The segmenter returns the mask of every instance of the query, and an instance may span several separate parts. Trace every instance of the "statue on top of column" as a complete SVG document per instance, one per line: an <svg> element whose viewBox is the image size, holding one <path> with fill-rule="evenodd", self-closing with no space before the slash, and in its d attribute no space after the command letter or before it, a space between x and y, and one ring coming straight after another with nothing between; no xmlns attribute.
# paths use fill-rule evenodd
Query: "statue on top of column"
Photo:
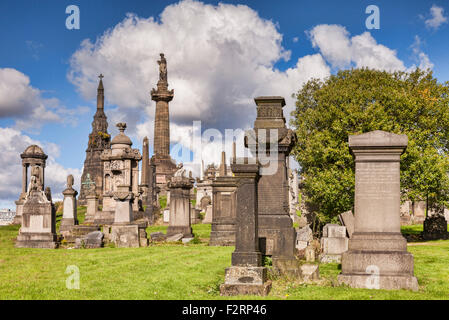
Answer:
<svg viewBox="0 0 449 320"><path fill-rule="evenodd" d="M162 81L166 82L167 80L167 62L165 58L163 53L160 53L161 60L158 61L158 62L160 69L160 81Z"/></svg>

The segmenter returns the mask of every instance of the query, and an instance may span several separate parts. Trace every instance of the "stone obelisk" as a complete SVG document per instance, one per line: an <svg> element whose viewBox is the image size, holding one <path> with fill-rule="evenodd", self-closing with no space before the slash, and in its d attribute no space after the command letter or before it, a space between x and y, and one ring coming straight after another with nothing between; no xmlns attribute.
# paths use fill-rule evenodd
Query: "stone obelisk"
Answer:
<svg viewBox="0 0 449 320"><path fill-rule="evenodd" d="M86 151L86 156L81 182L85 181L88 173L94 182L95 182L96 188L95 192L99 198L100 202L102 201L103 185L103 164L100 158L102 151L110 148L110 136L107 131L108 125L106 116L104 112L104 89L102 80L103 76L101 73L99 76L100 79L97 91L97 107L92 124L92 131L89 135L88 147ZM79 205L87 205L87 199L86 201L87 190L84 188L80 188L80 195L78 201Z"/></svg>
<svg viewBox="0 0 449 320"><path fill-rule="evenodd" d="M152 88L151 95L152 100L156 101L154 133L154 153L152 160L156 168L156 183L160 188L163 193L166 189L166 185L176 170L176 163L170 158L170 139L169 116L169 102L174 98L174 90L168 90L167 73L167 62L162 52L160 55L161 58L158 62L160 69L159 80L157 84L157 89Z"/></svg>

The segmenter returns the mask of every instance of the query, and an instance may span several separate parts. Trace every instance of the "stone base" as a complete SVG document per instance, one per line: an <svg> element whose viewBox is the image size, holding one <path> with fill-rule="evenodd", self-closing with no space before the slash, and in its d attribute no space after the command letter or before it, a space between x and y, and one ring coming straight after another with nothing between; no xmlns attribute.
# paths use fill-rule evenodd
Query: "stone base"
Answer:
<svg viewBox="0 0 449 320"><path fill-rule="evenodd" d="M296 250L296 232L292 225L292 221L289 215L263 215L259 214L258 219L259 248L263 255L267 255L275 257L281 257L290 259L294 258Z"/></svg>
<svg viewBox="0 0 449 320"><path fill-rule="evenodd" d="M267 277L267 269L264 267L245 267L233 266L225 269L225 283L220 286L220 293L225 296L240 295L267 295L271 288L271 281L266 281Z"/></svg>
<svg viewBox="0 0 449 320"><path fill-rule="evenodd" d="M271 281L267 281L267 282L261 285L243 284L220 284L220 295L224 296L247 295L257 295L264 296L268 295L269 291L270 291L272 286Z"/></svg>
<svg viewBox="0 0 449 320"><path fill-rule="evenodd" d="M22 223L22 216L18 216L16 215L13 220L12 224L15 225L21 225Z"/></svg>
<svg viewBox="0 0 449 320"><path fill-rule="evenodd" d="M100 230L100 227L96 226L78 225L73 225L75 226L71 226L71 228L67 230L63 230L59 229L66 242L73 243L75 242L77 238L81 238L86 235L92 232Z"/></svg>
<svg viewBox="0 0 449 320"><path fill-rule="evenodd" d="M59 229L59 233L60 232L70 231L75 225L78 225L78 221L74 221L76 220L72 218L63 218L61 221Z"/></svg>
<svg viewBox="0 0 449 320"><path fill-rule="evenodd" d="M324 254L320 255L319 259L321 263L341 263L341 254Z"/></svg>
<svg viewBox="0 0 449 320"><path fill-rule="evenodd" d="M193 233L191 226L170 226L167 228L167 232L166 234L169 238L169 236L181 233L183 234L185 238L193 237L194 236Z"/></svg>
<svg viewBox="0 0 449 320"><path fill-rule="evenodd" d="M97 211L95 214L94 218L92 221L93 224L98 225L104 225L113 224L114 222L114 218L115 212L113 211Z"/></svg>
<svg viewBox="0 0 449 320"><path fill-rule="evenodd" d="M110 240L115 243L116 247L139 247L148 245L148 240L146 237L146 232L144 228L140 228L140 226L136 224L131 225L112 225L110 228Z"/></svg>
<svg viewBox="0 0 449 320"><path fill-rule="evenodd" d="M235 246L235 231L211 231L210 237L209 246Z"/></svg>
<svg viewBox="0 0 449 320"><path fill-rule="evenodd" d="M14 247L21 248L44 248L53 249L58 248L59 245L56 234L46 233L24 233L18 235L17 240Z"/></svg>
<svg viewBox="0 0 449 320"><path fill-rule="evenodd" d="M373 279L376 274L379 278L379 289L407 289L418 290L417 279L413 276L414 266L413 255L406 251L359 251L351 250L342 254L342 272L339 276L339 281L356 288L367 288L366 279Z"/></svg>
<svg viewBox="0 0 449 320"><path fill-rule="evenodd" d="M301 272L299 262L296 258L280 258L272 257L272 264L275 271L276 272L280 274L296 278L301 277Z"/></svg>
<svg viewBox="0 0 449 320"><path fill-rule="evenodd" d="M302 264L300 268L301 272L301 279L306 282L317 280L319 279L319 265L311 264L304 264L303 266Z"/></svg>
<svg viewBox="0 0 449 320"><path fill-rule="evenodd" d="M379 276L377 282L373 275L346 275L340 274L337 279L340 284L344 284L348 285L353 288L378 289L393 290L406 289L414 291L418 291L418 283L416 277L412 276Z"/></svg>

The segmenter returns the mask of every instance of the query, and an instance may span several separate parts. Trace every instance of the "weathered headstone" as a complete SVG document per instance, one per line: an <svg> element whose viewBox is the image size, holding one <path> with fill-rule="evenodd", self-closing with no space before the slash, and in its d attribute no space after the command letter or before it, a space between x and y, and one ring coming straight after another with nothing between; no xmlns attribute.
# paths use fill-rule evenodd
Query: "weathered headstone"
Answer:
<svg viewBox="0 0 449 320"><path fill-rule="evenodd" d="M74 179L72 174L67 177L67 188L62 192L64 196L63 205L63 215L61 221L59 231L63 232L67 230L70 230L73 226L78 224L77 213L77 201L76 197L78 193L73 187Z"/></svg>
<svg viewBox="0 0 449 320"><path fill-rule="evenodd" d="M139 149L133 149L131 140L124 132L127 126L126 123L117 123L116 125L119 130L119 134L114 137L111 142L111 148L103 151L101 155L101 160L103 161L104 169L103 206L101 211L98 211L98 215L95 219L95 223L100 224L109 224L113 222L116 202L115 198L115 193L120 185L128 185L133 194L132 207L133 211L137 212L142 208L139 208L139 187L138 183L139 175L139 162L142 158Z"/></svg>
<svg viewBox="0 0 449 320"><path fill-rule="evenodd" d="M323 229L323 235L321 239L321 245L322 253L320 256L320 261L323 263L328 263L332 262L341 263L341 255L348 250L348 239L346 236L346 227L333 224L326 224Z"/></svg>
<svg viewBox="0 0 449 320"><path fill-rule="evenodd" d="M167 235L171 235L181 233L186 237L193 237L191 225L190 200L190 191L193 187L192 180L185 176L185 171L180 163L177 171L168 184L168 187L170 191L170 217L169 226L167 229Z"/></svg>
<svg viewBox="0 0 449 320"><path fill-rule="evenodd" d="M39 146L35 145L31 145L26 148L24 152L20 155L22 159L22 191L19 198L16 202L16 214L14 218L14 224L22 224L22 215L24 202L26 198L28 187L28 168L30 168L30 172L35 166L40 170L41 182L44 187L44 183L46 160L48 157Z"/></svg>
<svg viewBox="0 0 449 320"><path fill-rule="evenodd" d="M311 228L307 225L297 231L296 240L296 248L299 250L304 250L309 244L313 239L313 232Z"/></svg>
<svg viewBox="0 0 449 320"><path fill-rule="evenodd" d="M208 204L205 211L205 216L202 222L204 224L211 224L213 219L213 215L212 204Z"/></svg>
<svg viewBox="0 0 449 320"><path fill-rule="evenodd" d="M353 235L349 242L349 250L342 254L342 271L338 278L340 282L356 288L385 289L407 289L418 290L418 283L413 274L413 255L407 252L407 243L400 231L400 157L407 146L408 140L407 135L399 135L382 131L374 131L363 134L349 136L349 147L355 159L355 227Z"/></svg>
<svg viewBox="0 0 449 320"><path fill-rule="evenodd" d="M43 171L38 167L36 166L31 169L31 177L24 203L23 208L22 225L19 231L16 243L16 247L38 248L57 248L58 246L56 231L56 227L55 212L51 202L43 190L43 178L41 175Z"/></svg>
<svg viewBox="0 0 449 320"><path fill-rule="evenodd" d="M211 231L209 245L212 246L230 246L235 245L236 203L236 178L231 176L219 176L214 180L212 185L213 191L213 200L212 211L213 209Z"/></svg>
<svg viewBox="0 0 449 320"><path fill-rule="evenodd" d="M248 161L240 161L239 164L235 163L231 164L232 170L238 180L237 185L237 200L236 239L235 250L232 255L232 266L225 269L225 283L220 286L221 295L267 295L271 287L271 282L267 280L267 269L262 266L262 256L259 250L258 231L258 221L257 184L259 176L259 164L248 164Z"/></svg>
<svg viewBox="0 0 449 320"><path fill-rule="evenodd" d="M346 228L348 234L351 239L353 232L354 234L354 227L355 221L354 216L351 210L349 210L339 215L340 221Z"/></svg>
<svg viewBox="0 0 449 320"><path fill-rule="evenodd" d="M444 215L444 208L445 207L441 206L432 210L431 215L428 215L424 221L422 235L423 239L428 240L449 239L449 234L447 230L448 226L447 220Z"/></svg>

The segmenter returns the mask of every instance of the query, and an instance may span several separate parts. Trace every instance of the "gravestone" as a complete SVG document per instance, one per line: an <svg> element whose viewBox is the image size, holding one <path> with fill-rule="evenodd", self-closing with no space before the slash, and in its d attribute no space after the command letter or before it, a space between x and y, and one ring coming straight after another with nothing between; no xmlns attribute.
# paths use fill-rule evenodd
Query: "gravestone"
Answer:
<svg viewBox="0 0 449 320"><path fill-rule="evenodd" d="M98 211L98 215L95 219L95 224L109 224L113 222L114 218L115 206L117 202L115 199L115 193L120 185L128 185L133 194L132 207L133 211L138 212L142 209L139 205L139 186L138 182L139 178L139 162L142 158L139 149L133 149L131 139L124 133L127 126L126 123L117 123L116 125L120 132L111 140L111 149L105 149L100 156L104 166L103 175L104 173L103 202L102 211Z"/></svg>
<svg viewBox="0 0 449 320"><path fill-rule="evenodd" d="M61 221L59 230L61 233L71 229L73 226L78 225L77 212L77 202L76 197L78 192L72 188L74 181L73 175L69 175L67 178L67 188L62 192L64 197L63 204L63 215Z"/></svg>
<svg viewBox="0 0 449 320"><path fill-rule="evenodd" d="M235 245L236 203L236 178L231 176L219 176L213 181L212 188L213 192L212 219L211 231L209 245L212 246L231 246Z"/></svg>
<svg viewBox="0 0 449 320"><path fill-rule="evenodd" d="M86 179L82 184L82 185L85 189L85 196L87 203L87 208L84 221L84 224L90 224L94 223L94 220L96 216L96 212L98 211L99 198L96 192L96 186L95 182L91 180L89 172L88 174L87 172Z"/></svg>
<svg viewBox="0 0 449 320"><path fill-rule="evenodd" d="M339 282L355 288L386 289L407 289L418 290L418 284L413 272L413 255L407 252L407 243L400 231L400 158L407 146L408 140L407 135L399 135L383 131L374 131L362 134L349 136L349 146L355 160L355 226L353 235L349 242L349 250L342 254L342 271L338 278Z"/></svg>
<svg viewBox="0 0 449 320"><path fill-rule="evenodd" d="M205 216L202 222L204 224L211 224L213 219L213 216L212 205L210 204L206 206L205 215Z"/></svg>
<svg viewBox="0 0 449 320"><path fill-rule="evenodd" d="M333 224L326 224L323 229L323 235L321 239L321 247L322 253L320 256L320 262L325 263L332 263L330 262L340 263L342 254L348 250L348 239L346 236L347 231L346 227Z"/></svg>
<svg viewBox="0 0 449 320"><path fill-rule="evenodd" d="M298 264L295 256L296 234L289 212L288 191L288 177L286 160L296 141L296 135L294 131L286 127L282 109L285 105L285 98L276 96L269 97L258 97L254 99L257 106L257 117L254 123L254 130L247 131L245 135L245 144L261 164L258 186L258 221L260 248L263 254L272 257L273 267L283 273L294 274L298 272Z"/></svg>
<svg viewBox="0 0 449 320"><path fill-rule="evenodd" d="M111 239L117 247L133 247L148 246L148 241L146 238L146 230L145 232L146 223L141 225L134 223L133 212L133 206L134 194L131 189L131 185L119 185L114 193L114 200L116 201L114 217L114 222L111 226Z"/></svg>
<svg viewBox="0 0 449 320"><path fill-rule="evenodd" d="M349 210L339 215L340 221L346 228L346 229L350 239L351 238L353 233L354 233L354 225L355 221L354 216L351 210Z"/></svg>
<svg viewBox="0 0 449 320"><path fill-rule="evenodd" d="M75 248L77 249L84 248L88 249L99 248L103 247L103 243L104 235L101 231L93 231L82 237L76 239L75 244Z"/></svg>
<svg viewBox="0 0 449 320"><path fill-rule="evenodd" d="M430 214L426 218L424 221L423 228L422 236L424 240L432 240L447 239L449 238L449 234L447 230L448 226L444 214L444 206L440 206L437 208L432 210Z"/></svg>
<svg viewBox="0 0 449 320"><path fill-rule="evenodd" d="M297 231L296 240L296 248L299 250L303 250L307 248L307 247L313 239L313 233L311 228L307 225Z"/></svg>
<svg viewBox="0 0 449 320"><path fill-rule="evenodd" d="M20 156L22 160L22 191L20 195L18 200L15 202L16 206L16 214L13 223L16 224L22 224L22 215L24 202L27 194L28 186L28 172L32 170L36 166L40 172L42 186L44 186L44 182L46 161L48 157L39 146L35 145L29 145L25 150Z"/></svg>
<svg viewBox="0 0 449 320"><path fill-rule="evenodd" d="M258 231L258 219L257 186L259 175L259 164L248 164L248 160L244 159L238 163L231 164L232 171L235 175L237 179L237 197L236 210L237 214L236 223L236 235L235 250L232 254L232 266L225 269L225 283L220 286L220 291L221 295L267 295L271 287L271 281L267 281L267 269L262 266L262 255L259 250Z"/></svg>
<svg viewBox="0 0 449 320"><path fill-rule="evenodd" d="M51 202L43 190L43 177L41 177L42 171L39 167L32 167L30 183L28 186L28 190L24 201L23 208L22 224L15 246L21 248L57 248L58 246L56 231L56 222L55 211Z"/></svg>
<svg viewBox="0 0 449 320"><path fill-rule="evenodd" d="M181 163L176 172L167 185L170 191L170 217L169 226L167 229L167 234L168 236L181 233L186 237L193 237L191 225L190 198L190 191L193 187L192 180L185 176L185 170Z"/></svg>

